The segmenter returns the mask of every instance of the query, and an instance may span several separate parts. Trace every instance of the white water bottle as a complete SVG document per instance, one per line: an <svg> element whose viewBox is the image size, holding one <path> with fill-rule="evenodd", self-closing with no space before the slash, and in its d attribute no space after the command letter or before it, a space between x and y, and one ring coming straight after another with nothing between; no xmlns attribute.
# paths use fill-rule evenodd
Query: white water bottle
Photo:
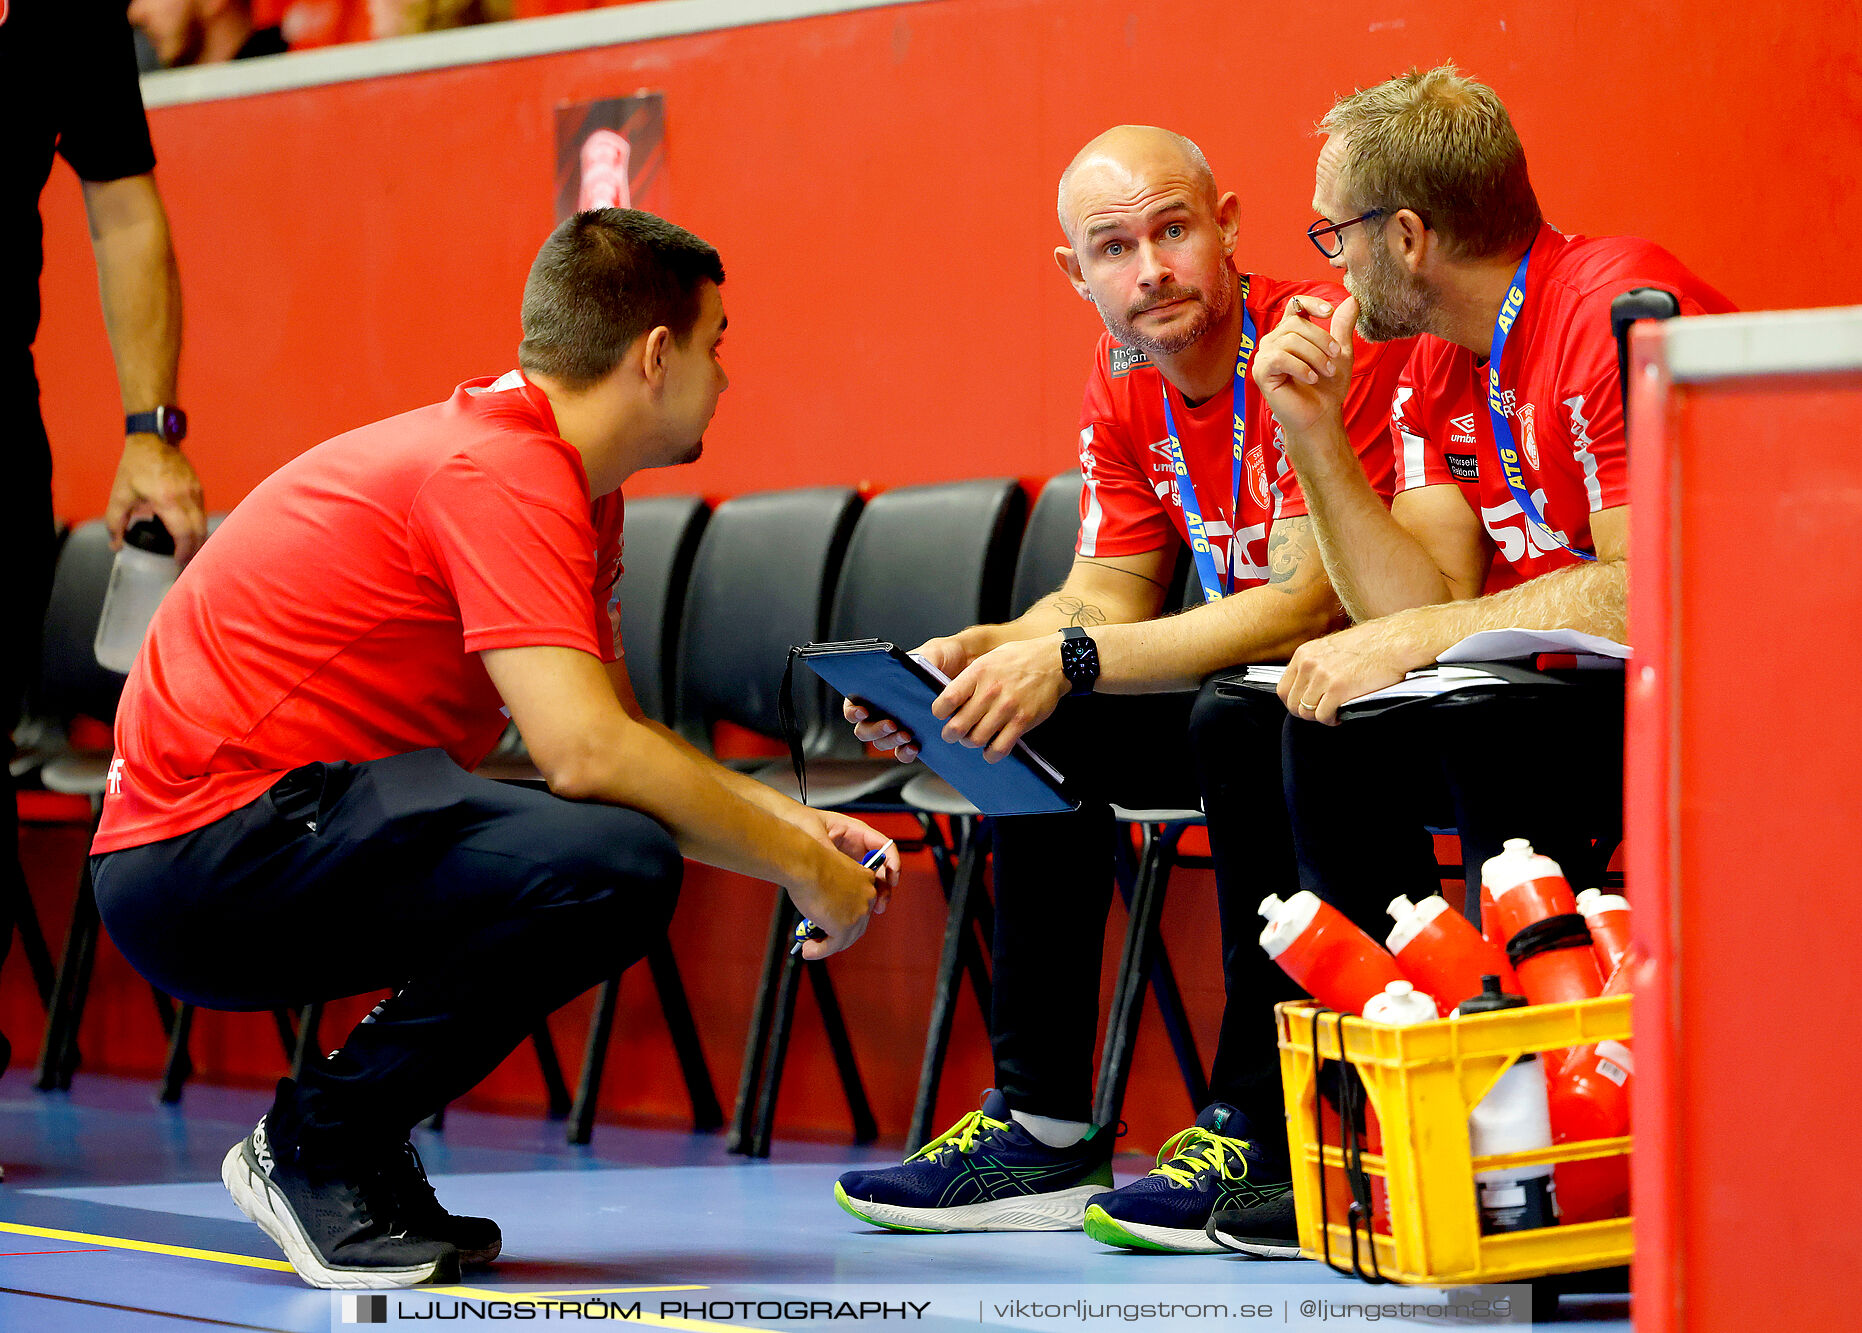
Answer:
<svg viewBox="0 0 1862 1333"><path fill-rule="evenodd" d="M180 573L172 537L159 519L150 518L131 525L113 563L94 642L95 659L105 668L125 675L130 670L157 607Z"/></svg>
<svg viewBox="0 0 1862 1333"><path fill-rule="evenodd" d="M1548 1082L1543 1062L1533 1053L1519 1056L1469 1114L1470 1153L1475 1157L1550 1148L1553 1142L1548 1101ZM1544 1164L1475 1173L1482 1234L1530 1229L1552 1225L1559 1221L1552 1166ZM1526 1006L1525 997L1502 993L1498 976L1483 977L1483 992L1463 1002L1454 1013L1456 1017Z"/></svg>
<svg viewBox="0 0 1862 1333"><path fill-rule="evenodd" d="M1400 980L1387 983L1384 990L1367 1002L1362 1015L1366 1020L1394 1026L1406 1026L1439 1018L1436 1001L1427 994L1416 989L1410 981Z"/></svg>

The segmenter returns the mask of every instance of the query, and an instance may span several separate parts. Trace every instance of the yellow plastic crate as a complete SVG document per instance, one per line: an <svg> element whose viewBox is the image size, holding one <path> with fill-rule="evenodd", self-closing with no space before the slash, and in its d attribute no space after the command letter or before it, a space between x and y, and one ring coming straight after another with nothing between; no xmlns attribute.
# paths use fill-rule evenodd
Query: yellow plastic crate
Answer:
<svg viewBox="0 0 1862 1333"><path fill-rule="evenodd" d="M1474 1107L1520 1054L1631 1038L1629 995L1503 1011L1399 1027L1339 1015L1307 1003L1282 1003L1276 1013L1302 1255L1327 1262L1342 1271L1431 1286L1503 1282L1627 1264L1633 1256L1632 1217L1482 1236L1474 1180L1475 1171L1625 1155L1632 1149L1631 1136L1562 1144L1546 1149L1473 1158L1466 1120ZM1386 1179L1391 1232L1371 1233L1367 1220L1354 1229L1347 1221L1322 1225L1321 1167L1337 1168L1327 1179L1328 1204L1345 1188L1343 1145L1316 1139L1319 1068L1342 1057L1356 1067L1381 1125L1383 1153L1360 1158L1364 1173Z"/></svg>

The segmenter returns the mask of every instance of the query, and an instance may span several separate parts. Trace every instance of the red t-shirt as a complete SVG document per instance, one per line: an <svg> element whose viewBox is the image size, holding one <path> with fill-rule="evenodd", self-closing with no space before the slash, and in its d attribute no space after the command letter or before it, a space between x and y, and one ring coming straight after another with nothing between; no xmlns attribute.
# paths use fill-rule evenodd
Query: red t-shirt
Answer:
<svg viewBox="0 0 1862 1333"><path fill-rule="evenodd" d="M252 801L286 771L314 761L364 761L436 746L469 769L495 744L507 720L478 652L508 646L562 646L613 659L619 656L618 618L610 615L610 594L619 576L623 503L619 490L591 503L581 457L558 434L548 399L514 372L501 379L467 382L448 400L347 433L302 454L261 483L206 543L161 604L124 690L115 723L115 755L94 853L141 845L197 829Z"/></svg>
<svg viewBox="0 0 1862 1333"><path fill-rule="evenodd" d="M1639 287L1657 287L1677 295L1684 316L1727 312L1734 306L1662 248L1637 238L1567 236L1543 226L1531 252L1524 305L1509 334L1499 382L1521 460L1524 484L1549 528L1578 549L1594 552L1589 516L1626 503L1628 485L1622 398L1609 307L1617 294ZM1396 392L1391 419L1398 491L1457 483L1497 549L1484 590L1499 591L1578 561L1529 525L1501 472L1487 402L1486 357L1426 334L1419 338Z"/></svg>
<svg viewBox="0 0 1862 1333"><path fill-rule="evenodd" d="M1192 409L1143 352L1128 349L1102 333L1086 390L1080 428L1080 463L1084 481L1079 555L1126 556L1163 548L1174 534L1189 541L1168 440L1162 395L1167 395L1219 575L1225 577L1238 531L1241 549L1234 554L1236 592L1267 581L1267 536L1275 518L1303 516L1307 511L1284 448L1284 436L1256 385L1246 384L1246 456L1238 506L1233 505L1233 385ZM1354 371L1345 406L1345 426L1373 487L1387 499L1392 491L1388 424L1390 398L1411 347L1411 339L1379 345L1354 337ZM1257 342L1279 324L1290 297L1311 294L1336 305L1347 296L1342 286L1316 281L1287 282L1250 274L1246 307L1253 315Z"/></svg>

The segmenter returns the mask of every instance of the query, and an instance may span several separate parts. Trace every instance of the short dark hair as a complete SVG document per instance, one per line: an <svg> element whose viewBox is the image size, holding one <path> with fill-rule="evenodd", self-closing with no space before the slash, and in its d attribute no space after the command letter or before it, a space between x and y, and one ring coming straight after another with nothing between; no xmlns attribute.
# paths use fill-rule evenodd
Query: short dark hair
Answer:
<svg viewBox="0 0 1862 1333"><path fill-rule="evenodd" d="M519 364L525 372L543 374L583 389L607 375L636 340L660 325L668 328L682 345L690 336L700 311L703 282L723 283L725 273L716 249L684 229L653 214L633 209L605 208L579 212L560 224L541 247L524 286Z"/></svg>

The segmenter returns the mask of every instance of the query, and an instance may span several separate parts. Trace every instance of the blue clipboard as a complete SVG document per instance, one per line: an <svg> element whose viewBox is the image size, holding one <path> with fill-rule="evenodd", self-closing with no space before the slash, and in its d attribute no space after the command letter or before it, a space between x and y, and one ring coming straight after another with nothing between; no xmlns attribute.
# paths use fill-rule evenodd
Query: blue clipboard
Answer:
<svg viewBox="0 0 1862 1333"><path fill-rule="evenodd" d="M876 639L804 645L793 653L837 692L899 722L919 743L919 759L986 815L1001 816L1067 812L1078 808L1078 802L1067 796L1065 779L1023 741L999 763L987 762L984 751L941 740L942 722L931 713L931 705L944 686L930 670L893 644Z"/></svg>

